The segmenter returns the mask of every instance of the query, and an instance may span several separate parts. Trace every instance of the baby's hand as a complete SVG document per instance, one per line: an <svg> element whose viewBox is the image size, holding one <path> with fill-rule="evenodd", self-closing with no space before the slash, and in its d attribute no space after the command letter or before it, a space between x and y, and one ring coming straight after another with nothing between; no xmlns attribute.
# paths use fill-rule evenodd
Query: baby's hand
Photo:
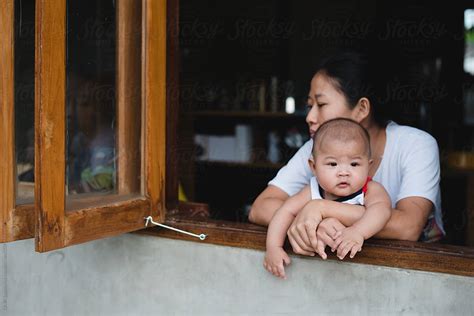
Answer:
<svg viewBox="0 0 474 316"><path fill-rule="evenodd" d="M274 275L281 278L286 279L285 271L284 269L284 265L289 265L291 261L289 257L282 247L273 247L268 249L267 250L265 256L264 262L263 264L266 270L267 270Z"/></svg>
<svg viewBox="0 0 474 316"><path fill-rule="evenodd" d="M363 236L358 230L353 227L347 227L342 230L337 232L335 236L335 242L337 246L337 254L338 258L342 260L350 251L350 258L353 258L356 254L356 253L361 251L364 240Z"/></svg>

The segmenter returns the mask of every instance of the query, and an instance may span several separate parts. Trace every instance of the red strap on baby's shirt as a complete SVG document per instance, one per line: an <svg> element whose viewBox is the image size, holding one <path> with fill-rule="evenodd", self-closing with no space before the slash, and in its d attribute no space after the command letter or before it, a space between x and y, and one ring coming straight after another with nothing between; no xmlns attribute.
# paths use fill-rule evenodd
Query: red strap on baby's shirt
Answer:
<svg viewBox="0 0 474 316"><path fill-rule="evenodd" d="M365 194L367 191L367 187L369 182L372 181L372 177L368 176L366 180L366 182L363 187L362 192Z"/></svg>

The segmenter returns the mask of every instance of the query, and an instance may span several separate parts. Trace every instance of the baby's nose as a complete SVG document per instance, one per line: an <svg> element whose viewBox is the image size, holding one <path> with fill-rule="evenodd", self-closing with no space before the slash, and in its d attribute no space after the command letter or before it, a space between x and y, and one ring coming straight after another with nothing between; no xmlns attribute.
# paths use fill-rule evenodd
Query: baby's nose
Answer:
<svg viewBox="0 0 474 316"><path fill-rule="evenodd" d="M345 168L341 168L338 173L339 176L347 176L349 175L349 171Z"/></svg>

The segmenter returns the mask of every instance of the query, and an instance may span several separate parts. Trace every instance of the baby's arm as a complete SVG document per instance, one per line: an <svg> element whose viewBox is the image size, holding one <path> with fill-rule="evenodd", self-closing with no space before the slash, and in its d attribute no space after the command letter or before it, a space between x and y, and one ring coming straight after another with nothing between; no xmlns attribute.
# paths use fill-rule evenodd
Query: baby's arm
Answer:
<svg viewBox="0 0 474 316"><path fill-rule="evenodd" d="M371 237L384 228L384 227L389 220L391 215L391 202L388 194L380 183L372 181L367 184L367 191L364 198L366 210L361 218L352 225L339 232L336 236L337 254L340 259L343 259L349 251L352 259L356 253L361 250L362 245L365 240Z"/></svg>
<svg viewBox="0 0 474 316"><path fill-rule="evenodd" d="M276 276L283 278L286 278L284 267L284 262L287 266L290 262L290 259L283 249L284 242L286 237L287 231L297 214L311 198L310 187L306 186L297 194L287 199L277 211L271 220L267 233L266 246L266 253L264 261L264 267L270 272Z"/></svg>

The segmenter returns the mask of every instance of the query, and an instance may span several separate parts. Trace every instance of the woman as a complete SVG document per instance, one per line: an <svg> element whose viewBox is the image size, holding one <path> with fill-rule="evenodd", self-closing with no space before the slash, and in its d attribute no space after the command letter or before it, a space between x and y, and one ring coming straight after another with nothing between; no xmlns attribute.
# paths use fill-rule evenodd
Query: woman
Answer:
<svg viewBox="0 0 474 316"><path fill-rule="evenodd" d="M308 113L306 119L311 137L323 122L338 117L350 118L362 124L369 131L373 162L368 174L376 181L382 184L389 193L392 204L391 218L383 230L374 237L380 238L408 240L436 240L443 236L439 182L440 172L438 147L435 138L418 129L382 120L372 93L374 86L372 82L373 73L363 56L352 53L347 53L330 58L323 62L312 79L308 99ZM326 200L317 200L309 202L313 205L298 214L288 231L288 237L295 253L313 256L315 252L325 259L326 255L324 249L326 245L333 247L335 232L346 226L350 226L361 217L364 210L361 206L348 205ZM289 196L293 195L309 182L311 174L307 161L311 152L312 140L309 140L281 170L254 202L249 217L250 222L267 226L276 211ZM325 220L317 227L311 214L318 208L329 208L333 211L341 212L342 221L331 218Z"/></svg>

